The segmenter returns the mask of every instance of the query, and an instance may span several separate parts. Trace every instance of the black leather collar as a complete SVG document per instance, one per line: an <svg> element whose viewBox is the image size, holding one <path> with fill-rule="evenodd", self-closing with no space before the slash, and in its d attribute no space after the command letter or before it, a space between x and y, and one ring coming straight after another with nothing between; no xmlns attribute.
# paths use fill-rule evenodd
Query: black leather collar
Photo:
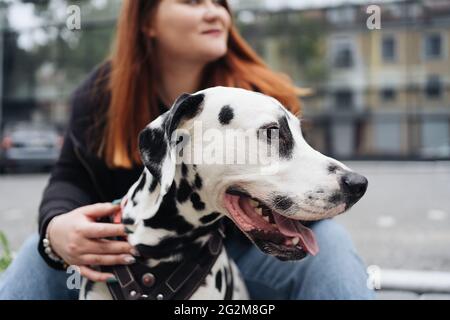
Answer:
<svg viewBox="0 0 450 320"><path fill-rule="evenodd" d="M216 261L223 247L223 240L225 237L223 223L221 220L218 229L211 232L211 237L203 246L198 253L188 257L188 258L177 263L164 264L164 268L156 266L151 268L144 264L145 259L139 260L135 263L131 265L104 266L100 267L103 272L110 272L114 274L119 282L115 283L108 283L108 288L110 292L115 300L184 300L189 299L202 283ZM231 292L227 292L226 296L231 299Z"/></svg>

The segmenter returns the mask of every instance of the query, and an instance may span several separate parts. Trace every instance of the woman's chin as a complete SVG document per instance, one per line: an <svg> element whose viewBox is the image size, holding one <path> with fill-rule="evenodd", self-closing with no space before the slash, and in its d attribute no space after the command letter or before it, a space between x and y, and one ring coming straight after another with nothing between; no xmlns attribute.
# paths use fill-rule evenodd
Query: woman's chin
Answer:
<svg viewBox="0 0 450 320"><path fill-rule="evenodd" d="M218 48L216 45L216 47L206 48L200 52L198 54L196 57L203 57L203 60L207 63L213 62L221 58L226 55L227 51L228 50L226 46L221 47L223 48Z"/></svg>

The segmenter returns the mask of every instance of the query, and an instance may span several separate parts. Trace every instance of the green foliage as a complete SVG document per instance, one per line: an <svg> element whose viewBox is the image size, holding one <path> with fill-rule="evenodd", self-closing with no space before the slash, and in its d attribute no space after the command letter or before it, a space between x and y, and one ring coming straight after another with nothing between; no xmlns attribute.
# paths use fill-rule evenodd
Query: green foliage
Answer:
<svg viewBox="0 0 450 320"><path fill-rule="evenodd" d="M12 258L10 250L8 241L4 233L0 231L0 272L3 272L8 267L12 260Z"/></svg>

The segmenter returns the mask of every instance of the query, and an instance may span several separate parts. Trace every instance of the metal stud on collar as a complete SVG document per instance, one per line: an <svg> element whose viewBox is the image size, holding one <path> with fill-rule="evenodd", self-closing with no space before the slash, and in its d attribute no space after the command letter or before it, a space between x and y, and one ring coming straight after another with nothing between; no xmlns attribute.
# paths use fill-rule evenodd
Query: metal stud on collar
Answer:
<svg viewBox="0 0 450 320"><path fill-rule="evenodd" d="M142 282L146 287L150 287L154 285L155 281L155 276L151 273L145 273L142 277Z"/></svg>

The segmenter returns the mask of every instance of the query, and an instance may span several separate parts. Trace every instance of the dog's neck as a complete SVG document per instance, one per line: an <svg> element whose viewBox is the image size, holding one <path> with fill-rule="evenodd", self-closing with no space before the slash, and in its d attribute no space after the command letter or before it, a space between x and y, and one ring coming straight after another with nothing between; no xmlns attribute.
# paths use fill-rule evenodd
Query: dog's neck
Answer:
<svg viewBox="0 0 450 320"><path fill-rule="evenodd" d="M146 255L160 261L164 259L182 259L184 255L197 251L211 238L211 232L217 229L222 214L212 211L212 207L204 193L204 181L198 173L195 165L182 165L177 165L174 179L168 191L164 196L156 213L149 217L145 217L145 213L148 212L150 204L154 203L159 186L155 186L154 177L146 168L139 179L128 192L126 209L123 216L122 221L130 232L129 237L129 242Z"/></svg>

